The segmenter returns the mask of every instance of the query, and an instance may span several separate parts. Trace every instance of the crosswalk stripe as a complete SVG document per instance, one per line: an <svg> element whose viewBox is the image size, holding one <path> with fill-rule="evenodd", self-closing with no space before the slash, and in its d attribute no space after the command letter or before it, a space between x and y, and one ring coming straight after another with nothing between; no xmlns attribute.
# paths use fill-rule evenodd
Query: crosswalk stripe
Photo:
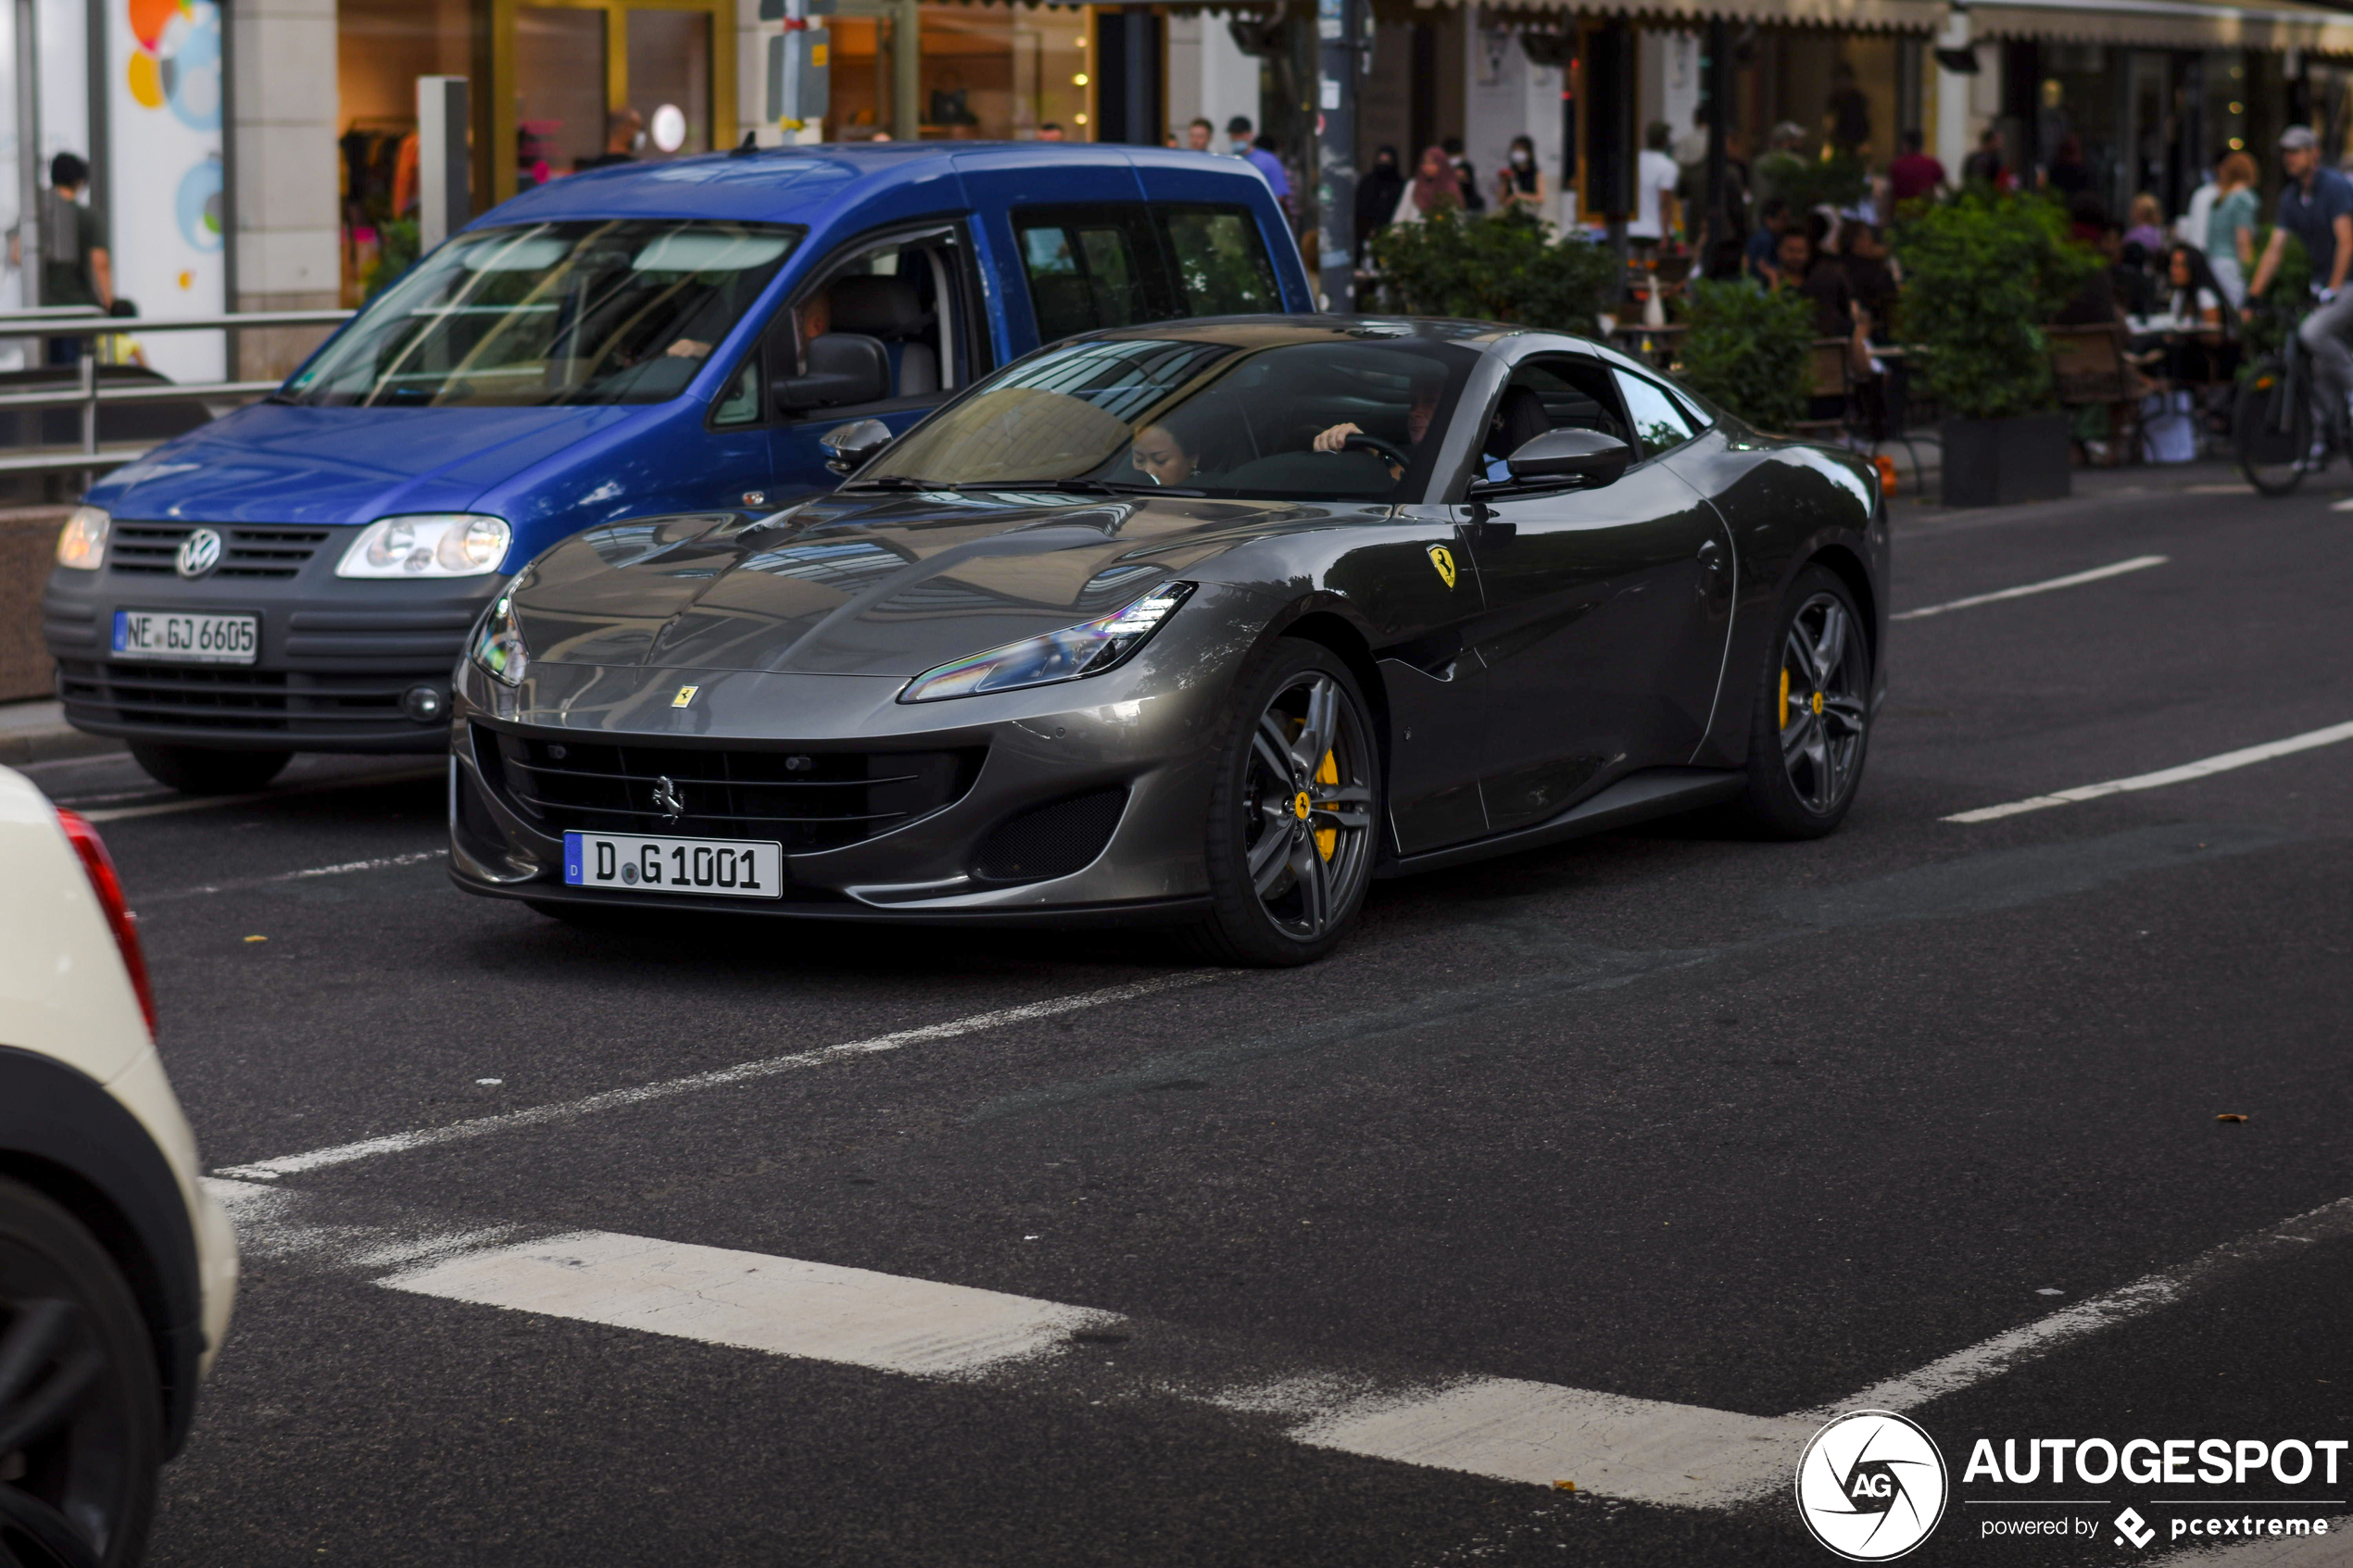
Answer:
<svg viewBox="0 0 2353 1568"><path fill-rule="evenodd" d="M2187 782L2309 749L2353 739L2353 722L2346 722L2276 741L2247 747L2149 773L2065 789L2045 795L1948 815L1940 820L1950 822L1974 823L2096 798L2118 793L2141 791Z"/></svg>

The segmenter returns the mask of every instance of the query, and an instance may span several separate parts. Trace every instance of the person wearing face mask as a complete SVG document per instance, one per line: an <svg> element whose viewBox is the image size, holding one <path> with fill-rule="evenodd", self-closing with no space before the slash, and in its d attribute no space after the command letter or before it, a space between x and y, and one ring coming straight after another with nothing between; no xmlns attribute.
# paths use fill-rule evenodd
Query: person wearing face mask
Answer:
<svg viewBox="0 0 2353 1568"><path fill-rule="evenodd" d="M1290 209L1291 186L1280 159L1273 149L1270 138L1252 136L1252 123L1248 117L1237 115L1228 120L1227 129L1232 154L1251 163L1265 176L1276 198L1288 213Z"/></svg>
<svg viewBox="0 0 2353 1568"><path fill-rule="evenodd" d="M1404 189L1405 180L1400 169L1397 149L1385 144L1377 150L1370 169L1359 182L1354 195L1354 210L1358 261L1364 260L1373 235L1390 222Z"/></svg>
<svg viewBox="0 0 2353 1568"><path fill-rule="evenodd" d="M1498 172L1496 207L1499 216L1519 208L1541 218L1548 201L1542 173L1538 167L1532 139L1525 134L1514 137L1504 168Z"/></svg>
<svg viewBox="0 0 2353 1568"><path fill-rule="evenodd" d="M635 107L624 107L609 113L606 122L607 134L603 152L594 157L581 159L575 163L575 170L580 171L634 162L646 139L643 118Z"/></svg>
<svg viewBox="0 0 2353 1568"><path fill-rule="evenodd" d="M1447 137L1441 144L1449 162L1453 170L1465 210L1472 214L1485 211L1485 201L1475 169L1466 157L1462 140L1458 137Z"/></svg>

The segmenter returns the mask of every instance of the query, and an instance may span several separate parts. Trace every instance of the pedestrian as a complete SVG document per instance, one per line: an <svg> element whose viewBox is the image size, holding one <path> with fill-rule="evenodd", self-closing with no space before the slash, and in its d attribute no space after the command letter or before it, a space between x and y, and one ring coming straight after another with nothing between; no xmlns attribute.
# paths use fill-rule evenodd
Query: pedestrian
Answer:
<svg viewBox="0 0 2353 1568"><path fill-rule="evenodd" d="M643 118L635 107L625 107L610 112L606 117L604 148L598 155L575 160L574 172L635 162L646 139Z"/></svg>
<svg viewBox="0 0 2353 1568"><path fill-rule="evenodd" d="M2003 191L2010 190L2014 183L2003 159L2001 132L1990 127L1981 134L1977 149L1964 162L1961 180L1965 185L1982 185Z"/></svg>
<svg viewBox="0 0 2353 1568"><path fill-rule="evenodd" d="M1412 224L1441 210L1461 210L1463 204L1453 166L1441 144L1426 148L1417 163L1414 178L1405 186L1390 220L1396 224Z"/></svg>
<svg viewBox="0 0 2353 1568"><path fill-rule="evenodd" d="M2289 233L2302 241L2311 268L2311 281L2320 301L2297 328L2298 338L2310 352L2317 378L2327 395L2322 399L2329 430L2341 432L2347 418L2347 397L2353 395L2353 354L2344 339L2353 325L2353 293L2345 289L2348 264L2353 264L2353 182L2322 165L2316 134L2307 126L2290 126L2279 142L2285 182L2277 199L2274 228L2255 270L2241 314L2251 318L2253 300L2262 297L2277 274Z"/></svg>
<svg viewBox="0 0 2353 1568"><path fill-rule="evenodd" d="M2206 246L2212 207L2221 194L2221 169L2232 153L2227 147L2216 155L2209 165L2208 178L2192 194L2184 213L2175 221L2174 232L2176 239L2203 250Z"/></svg>
<svg viewBox="0 0 2353 1568"><path fill-rule="evenodd" d="M1692 127L1676 140L1671 151L1679 167L1688 171L1704 164L1706 158L1710 136L1708 105L1704 101L1694 107Z"/></svg>
<svg viewBox="0 0 2353 1568"><path fill-rule="evenodd" d="M1376 150L1371 166L1357 182L1354 197L1356 255L1360 264L1367 257L1372 236L1391 222L1406 183L1394 145L1383 144Z"/></svg>
<svg viewBox="0 0 2353 1568"><path fill-rule="evenodd" d="M1785 199L1776 196L1765 201L1759 210L1759 225L1748 237L1745 245L1745 265L1748 275L1759 283L1769 287L1773 280L1775 262L1780 237L1789 224L1789 209Z"/></svg>
<svg viewBox="0 0 2353 1568"><path fill-rule="evenodd" d="M2124 232L2126 245L2139 244L2146 255L2153 257L2163 253L2168 244L2161 204L2153 194L2145 192L2133 197L2130 207L2131 226Z"/></svg>
<svg viewBox="0 0 2353 1568"><path fill-rule="evenodd" d="M1513 138L1504 168L1498 172L1495 207L1500 214L1522 209L1533 217L1542 217L1548 198L1542 173L1537 163L1534 142L1525 133Z"/></svg>
<svg viewBox="0 0 2353 1568"><path fill-rule="evenodd" d="M1441 145L1454 172L1457 189L1461 193L1465 210L1473 213L1484 212L1486 205L1475 169L1466 156L1463 141L1458 137L1447 137L1442 140Z"/></svg>
<svg viewBox="0 0 2353 1568"><path fill-rule="evenodd" d="M1048 143L1061 143L1065 140L1064 127L1056 122L1044 122L1039 126L1037 136L1037 141Z"/></svg>
<svg viewBox="0 0 2353 1568"><path fill-rule="evenodd" d="M1837 153L1851 157L1860 157L1870 140L1871 121L1869 99L1858 87L1853 65L1842 59L1833 67L1832 87L1826 100L1825 127L1830 142Z"/></svg>
<svg viewBox="0 0 2353 1568"><path fill-rule="evenodd" d="M2176 241L2166 253L2167 313L2175 326L2165 345L2169 376L2179 382L2211 382L2221 379L2228 332L2225 299L2205 255L2195 247Z"/></svg>
<svg viewBox="0 0 2353 1568"><path fill-rule="evenodd" d="M2255 264L2254 233L2259 209L2254 188L2259 174L2253 159L2242 152L2233 152L2221 160L2216 173L2219 193L2211 207L2204 232L2197 236L2217 282L2233 310L2244 303L2248 273Z"/></svg>
<svg viewBox="0 0 2353 1568"><path fill-rule="evenodd" d="M80 202L89 182L89 166L80 156L62 151L51 158L51 188L43 194L39 241L41 248L41 304L45 307L85 306L109 310L114 302L113 271L105 217ZM83 351L82 339L68 337L47 340L46 362L58 366L77 366Z"/></svg>
<svg viewBox="0 0 2353 1568"><path fill-rule="evenodd" d="M1188 150L1198 152L1207 152L1211 150L1214 133L1214 127L1212 121L1205 118L1197 117L1187 125L1185 145Z"/></svg>
<svg viewBox="0 0 2353 1568"><path fill-rule="evenodd" d="M2045 182L2050 188L2070 198L2088 192L2093 182L2093 174L2085 161L2080 139L2071 132L2060 137L2045 174Z"/></svg>
<svg viewBox="0 0 2353 1568"><path fill-rule="evenodd" d="M1294 207L1291 181L1279 155L1278 144L1271 133L1262 132L1254 138L1248 159L1266 179L1285 214L1296 223L1298 215Z"/></svg>
<svg viewBox="0 0 2353 1568"><path fill-rule="evenodd" d="M1680 172L1670 153L1672 128L1665 121L1656 121L1648 126L1644 148L1637 161L1636 213L1625 231L1629 241L1652 250L1674 235L1680 219L1675 190Z"/></svg>
<svg viewBox="0 0 2353 1568"><path fill-rule="evenodd" d="M1857 219L1843 221L1840 232L1838 254L1855 300L1866 309L1881 341L1893 341L1901 282L1880 229Z"/></svg>
<svg viewBox="0 0 2353 1568"><path fill-rule="evenodd" d="M1947 182L1946 170L1939 160L1925 153L1923 133L1916 128L1901 132L1902 154L1891 165L1888 171L1890 204L1899 211L1906 203L1932 197Z"/></svg>

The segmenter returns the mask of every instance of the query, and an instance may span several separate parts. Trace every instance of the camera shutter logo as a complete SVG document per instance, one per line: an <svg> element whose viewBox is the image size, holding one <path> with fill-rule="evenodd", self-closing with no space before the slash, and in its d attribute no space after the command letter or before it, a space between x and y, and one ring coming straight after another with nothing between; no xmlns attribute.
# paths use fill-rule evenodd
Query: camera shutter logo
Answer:
<svg viewBox="0 0 2353 1568"><path fill-rule="evenodd" d="M176 554L175 565L178 575L192 580L205 576L218 566L222 555L223 542L220 533L212 529L199 526L182 541Z"/></svg>
<svg viewBox="0 0 2353 1568"><path fill-rule="evenodd" d="M1941 1519L1948 1499L1949 1475L1933 1440L1916 1424L1891 1411L1853 1411L1828 1424L1811 1439L1797 1469L1795 1487L1799 1514L1817 1539L1837 1556L1853 1562L1876 1562L1900 1558L1927 1538Z"/></svg>

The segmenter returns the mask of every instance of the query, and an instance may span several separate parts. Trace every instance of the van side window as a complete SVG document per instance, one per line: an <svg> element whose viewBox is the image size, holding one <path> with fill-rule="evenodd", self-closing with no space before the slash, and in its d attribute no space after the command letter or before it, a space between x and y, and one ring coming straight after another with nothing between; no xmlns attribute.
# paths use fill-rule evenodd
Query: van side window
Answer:
<svg viewBox="0 0 2353 1568"><path fill-rule="evenodd" d="M1162 277L1158 243L1141 205L1018 211L1013 219L1041 344L1085 332L1163 320L1177 313Z"/></svg>
<svg viewBox="0 0 2353 1568"><path fill-rule="evenodd" d="M1281 312L1283 307L1273 267L1255 220L1246 209L1156 207L1165 249L1172 261L1189 316Z"/></svg>
<svg viewBox="0 0 2353 1568"><path fill-rule="evenodd" d="M881 242L855 243L837 253L773 323L761 350L746 364L763 363L770 379L847 371L880 396L846 396L827 401L824 408L938 396L967 383L991 367L969 250L960 226L945 226L903 232ZM728 421L739 387L733 383L711 416L715 424Z"/></svg>
<svg viewBox="0 0 2353 1568"><path fill-rule="evenodd" d="M761 356L756 349L745 361L735 378L713 408L711 420L714 426L736 426L756 423L760 417L761 402L759 374Z"/></svg>

